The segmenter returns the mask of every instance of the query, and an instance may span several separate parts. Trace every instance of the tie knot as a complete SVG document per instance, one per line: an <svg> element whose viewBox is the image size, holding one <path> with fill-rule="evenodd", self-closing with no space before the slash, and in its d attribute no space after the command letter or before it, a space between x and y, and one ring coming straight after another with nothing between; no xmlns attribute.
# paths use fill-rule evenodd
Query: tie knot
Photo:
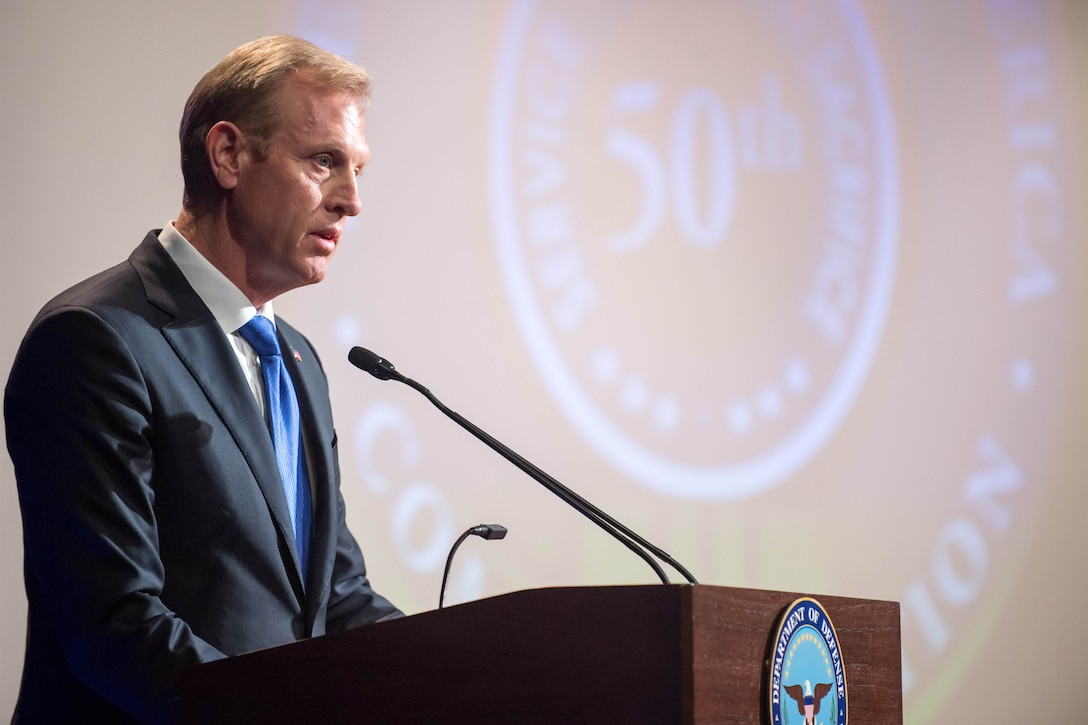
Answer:
<svg viewBox="0 0 1088 725"><path fill-rule="evenodd" d="M274 325L267 317L257 314L238 331L242 336L256 351L261 358L280 356L280 349Z"/></svg>

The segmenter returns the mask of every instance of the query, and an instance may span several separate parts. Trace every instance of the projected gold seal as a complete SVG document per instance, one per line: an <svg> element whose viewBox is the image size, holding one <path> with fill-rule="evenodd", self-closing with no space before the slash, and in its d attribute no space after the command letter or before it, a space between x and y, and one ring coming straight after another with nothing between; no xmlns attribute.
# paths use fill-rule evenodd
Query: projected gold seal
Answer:
<svg viewBox="0 0 1088 725"><path fill-rule="evenodd" d="M737 499L767 489L801 468L834 433L864 383L882 332L894 276L898 222L896 157L886 94L872 45L856 12L846 3L827 14L808 4L596 3L587 22L584 3L517 4L504 42L492 118L493 150L491 173L494 222L507 288L532 360L571 423L613 467L661 494L686 499ZM645 52L654 47L682 49L670 54ZM743 66L757 72L724 73Z"/></svg>

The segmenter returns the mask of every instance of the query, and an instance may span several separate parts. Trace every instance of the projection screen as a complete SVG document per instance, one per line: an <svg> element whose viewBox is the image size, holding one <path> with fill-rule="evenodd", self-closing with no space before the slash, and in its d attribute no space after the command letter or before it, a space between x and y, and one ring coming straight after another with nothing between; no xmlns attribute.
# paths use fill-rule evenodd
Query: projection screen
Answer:
<svg viewBox="0 0 1088 725"><path fill-rule="evenodd" d="M1086 587L1083 471L1088 467L1085 312L1085 69L1088 14L1077 0L966 0L958 2L628 0L298 1L141 5L3 6L4 245L3 371L36 309L66 286L125 257L145 232L175 218L181 199L175 131L184 97L206 69L241 42L269 33L299 34L364 65L376 79L366 134L374 156L360 183L364 210L349 226L325 283L277 299L276 312L307 333L322 356L333 393L347 511L376 587L410 614L436 608L446 553L461 532L479 522L505 525L505 541L466 541L451 572L447 604L535 587L656 582L646 564L459 428L407 386L372 379L346 362L355 344L378 352L448 405L678 558L702 583L897 600L902 606L904 701L907 722L1037 722L1077 716L1077 657L1088 639L1074 622ZM15 706L25 629L17 500L9 460L2 474L5 590L0 667L0 711Z"/></svg>

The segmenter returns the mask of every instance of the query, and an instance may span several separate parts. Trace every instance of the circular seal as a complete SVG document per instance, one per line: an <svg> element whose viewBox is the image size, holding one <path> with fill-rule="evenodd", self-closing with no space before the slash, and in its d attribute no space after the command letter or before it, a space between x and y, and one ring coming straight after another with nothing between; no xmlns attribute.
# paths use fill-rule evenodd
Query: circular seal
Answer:
<svg viewBox="0 0 1088 725"><path fill-rule="evenodd" d="M539 373L572 425L612 467L660 494L682 499L730 500L762 492L802 468L834 434L865 382L886 320L897 254L897 166L889 104L871 39L855 4L842 0L830 14L805 6L753 3L721 9L634 2L594 4L590 23L585 4L523 2L515 3L502 47L492 105L490 175L493 221L506 288L524 340ZM666 59L643 52L650 40L684 50ZM722 75L722 64L754 70ZM776 280L773 291L758 280Z"/></svg>
<svg viewBox="0 0 1088 725"><path fill-rule="evenodd" d="M846 725L848 715L845 667L834 626L821 604L813 598L800 598L791 604L782 616L775 634L767 681L772 725L814 725L826 723Z"/></svg>

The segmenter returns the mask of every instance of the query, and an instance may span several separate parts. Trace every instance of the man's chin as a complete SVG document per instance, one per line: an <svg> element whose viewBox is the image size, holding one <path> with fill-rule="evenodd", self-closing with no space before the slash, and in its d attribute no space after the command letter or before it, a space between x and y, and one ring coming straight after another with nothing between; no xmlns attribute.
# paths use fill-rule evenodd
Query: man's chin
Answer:
<svg viewBox="0 0 1088 725"><path fill-rule="evenodd" d="M327 272L327 262L326 258L321 258L317 260L312 260L306 274L302 277L302 286L316 284L325 279Z"/></svg>

